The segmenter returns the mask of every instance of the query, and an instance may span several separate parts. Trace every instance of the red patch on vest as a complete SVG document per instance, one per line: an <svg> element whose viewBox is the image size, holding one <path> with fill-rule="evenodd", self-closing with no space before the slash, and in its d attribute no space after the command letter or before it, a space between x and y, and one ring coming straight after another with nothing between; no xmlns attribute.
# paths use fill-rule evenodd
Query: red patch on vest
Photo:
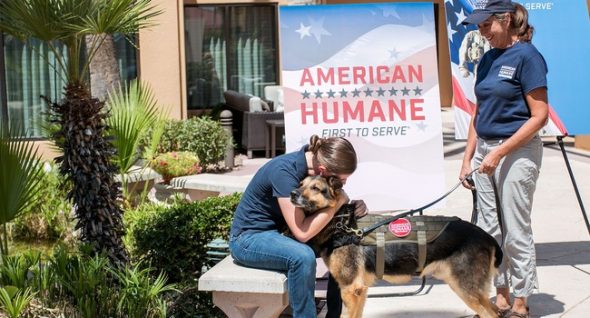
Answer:
<svg viewBox="0 0 590 318"><path fill-rule="evenodd" d="M409 235L412 227L411 222L404 218L401 218L394 221L390 222L388 228L391 233L397 237L401 238Z"/></svg>

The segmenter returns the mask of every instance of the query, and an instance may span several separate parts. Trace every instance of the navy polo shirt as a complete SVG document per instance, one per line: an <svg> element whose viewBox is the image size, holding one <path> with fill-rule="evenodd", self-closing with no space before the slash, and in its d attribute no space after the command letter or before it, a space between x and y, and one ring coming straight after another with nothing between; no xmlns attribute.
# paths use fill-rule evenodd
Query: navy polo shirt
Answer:
<svg viewBox="0 0 590 318"><path fill-rule="evenodd" d="M531 114L526 102L525 95L536 88L547 87L547 66L543 57L532 44L524 42L518 42L506 49L492 49L485 53L478 66L475 88L475 94L477 98L478 108L475 121L475 127L478 137L485 139L501 139L510 137L530 118Z"/></svg>
<svg viewBox="0 0 590 318"><path fill-rule="evenodd" d="M286 224L278 203L278 198L283 197L290 197L291 191L297 188L302 180L308 175L308 169L305 156L308 146L305 146L300 150L275 157L259 169L250 182L244 192L235 212L230 233L233 236L237 236L242 233L251 231L258 232L272 230L277 230L281 231L286 228Z"/></svg>

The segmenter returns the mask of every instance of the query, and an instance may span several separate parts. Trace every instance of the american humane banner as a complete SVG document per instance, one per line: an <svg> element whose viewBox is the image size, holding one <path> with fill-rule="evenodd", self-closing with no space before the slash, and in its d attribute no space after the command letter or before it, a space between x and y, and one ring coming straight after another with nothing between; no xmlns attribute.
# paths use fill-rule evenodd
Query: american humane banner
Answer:
<svg viewBox="0 0 590 318"><path fill-rule="evenodd" d="M372 212L420 207L442 194L444 185L441 115L437 69L435 29L432 3L382 3L369 4L305 6L286 6L280 8L280 36L285 107L285 123L287 151L294 151L307 144L311 135L316 134L322 137L339 136L345 137L353 143L360 160L358 169L344 187L352 199L364 199Z"/></svg>
<svg viewBox="0 0 590 318"><path fill-rule="evenodd" d="M585 134L590 133L588 101L580 97L580 93L585 91L590 79L590 61L587 57L590 47L590 41L585 40L590 32L590 25L586 0L553 0L549 1L514 1L520 3L529 11L529 22L536 28L532 42L543 55L548 65L548 93L550 108L549 121L540 133L549 136ZM490 48L486 39L480 35L475 26L461 26L461 21L478 6L484 5L487 1L475 0L445 0L445 7L447 15L447 28L450 51L453 87L453 102L455 117L455 135L457 139L466 139L468 126L476 101L473 91L475 79L474 71L482 55Z"/></svg>

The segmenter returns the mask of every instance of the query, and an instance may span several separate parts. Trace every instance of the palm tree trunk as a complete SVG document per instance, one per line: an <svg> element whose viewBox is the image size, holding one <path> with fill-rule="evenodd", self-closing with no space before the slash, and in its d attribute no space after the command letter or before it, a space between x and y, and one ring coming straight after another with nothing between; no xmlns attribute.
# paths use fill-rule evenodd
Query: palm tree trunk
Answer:
<svg viewBox="0 0 590 318"><path fill-rule="evenodd" d="M73 182L73 187L67 197L73 201L78 222L75 229L81 229L81 240L91 246L94 254L105 253L114 265L125 265L128 261L128 256L122 240L125 232L122 220L122 211L117 202L120 192L120 185L114 179L117 169L113 162L113 155L115 150L110 141L104 137L106 128L105 120L108 115L104 106L104 102L90 96L89 90L82 84L70 84L66 87L65 98L60 104L53 103L51 108L52 116L52 121L59 124L60 130L54 134L54 139L63 151L63 155L56 158L56 162L61 163L60 172Z"/></svg>
<svg viewBox="0 0 590 318"><path fill-rule="evenodd" d="M100 45L94 54L95 54L90 63L89 69L90 73L90 83L92 96L102 101L106 100L110 91L114 88L119 86L120 79L119 67L116 58L113 36L109 34L101 34L99 35L85 36L86 47L93 48L98 44Z"/></svg>

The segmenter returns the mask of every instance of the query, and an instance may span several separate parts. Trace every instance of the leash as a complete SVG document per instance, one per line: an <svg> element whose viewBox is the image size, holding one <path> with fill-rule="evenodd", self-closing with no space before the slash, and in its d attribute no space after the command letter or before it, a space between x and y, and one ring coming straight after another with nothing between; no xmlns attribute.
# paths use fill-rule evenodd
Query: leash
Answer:
<svg viewBox="0 0 590 318"><path fill-rule="evenodd" d="M496 204L496 208L498 223L500 229L501 237L502 235L500 246L504 246L504 240L505 236L504 232L505 232L504 228L503 219L503 213L502 209L501 202L494 175L493 175L489 177L492 184L494 192Z"/></svg>
<svg viewBox="0 0 590 318"><path fill-rule="evenodd" d="M365 227L361 229L343 229L353 233L362 238L369 234L378 228L384 225L404 217L424 210L432 206L440 201L449 195L454 191L465 181L470 179L473 173L474 173L480 168L478 167L460 179L460 181L447 192L440 197L429 203L419 208L414 209L392 216L374 224L370 226Z"/></svg>

